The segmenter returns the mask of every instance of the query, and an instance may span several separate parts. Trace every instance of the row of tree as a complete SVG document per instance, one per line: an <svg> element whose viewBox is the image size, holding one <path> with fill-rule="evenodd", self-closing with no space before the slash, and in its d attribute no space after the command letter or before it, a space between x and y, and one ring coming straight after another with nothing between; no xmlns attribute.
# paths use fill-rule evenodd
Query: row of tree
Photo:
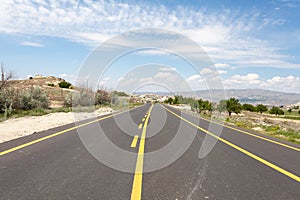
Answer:
<svg viewBox="0 0 300 200"><path fill-rule="evenodd" d="M268 111L268 107L262 104L259 104L255 106L254 105L245 103L246 104L241 104L238 99L237 99L233 97L227 100L222 100L218 103L220 104L215 104L206 100L200 99L196 99L189 97L184 97L180 95L175 95L174 98L170 98L165 101L165 103L172 104L189 104L191 107L192 111L195 111L200 114L206 111L211 112L214 110L218 110L220 113L226 111L227 111L229 116L231 116L233 112L234 113L239 114L242 110L246 110L246 111L263 113ZM284 111L278 107L272 107L269 111L270 114L280 115L284 115Z"/></svg>

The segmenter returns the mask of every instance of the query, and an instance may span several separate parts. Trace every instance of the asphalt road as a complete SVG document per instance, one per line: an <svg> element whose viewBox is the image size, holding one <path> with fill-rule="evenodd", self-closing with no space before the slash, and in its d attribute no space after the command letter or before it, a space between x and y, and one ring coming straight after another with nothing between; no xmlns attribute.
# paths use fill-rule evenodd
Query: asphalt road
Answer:
<svg viewBox="0 0 300 200"><path fill-rule="evenodd" d="M78 124L71 124L67 125L0 144L0 199L6 200L11 199L37 200L46 199L106 199L147 199L152 200L177 199L300 199L300 146L251 132L243 132L227 127L223 127L220 137L215 136L214 131L220 129L220 125L215 124L167 106L147 104L129 111L84 121ZM199 158L199 152L201 147L208 150L206 156Z"/></svg>

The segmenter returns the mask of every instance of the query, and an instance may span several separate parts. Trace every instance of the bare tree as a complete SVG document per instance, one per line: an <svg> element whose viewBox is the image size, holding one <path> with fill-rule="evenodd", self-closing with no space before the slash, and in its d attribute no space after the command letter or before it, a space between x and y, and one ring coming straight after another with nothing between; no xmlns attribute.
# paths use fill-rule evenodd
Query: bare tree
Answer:
<svg viewBox="0 0 300 200"><path fill-rule="evenodd" d="M1 78L0 87L0 91L6 86L8 81L12 78L13 78L13 74L12 72L6 73L5 74L3 63L1 63Z"/></svg>

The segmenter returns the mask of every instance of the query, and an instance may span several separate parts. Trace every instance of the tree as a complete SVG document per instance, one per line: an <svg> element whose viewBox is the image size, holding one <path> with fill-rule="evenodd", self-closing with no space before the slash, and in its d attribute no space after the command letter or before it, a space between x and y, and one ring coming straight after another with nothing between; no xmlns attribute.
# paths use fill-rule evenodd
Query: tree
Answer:
<svg viewBox="0 0 300 200"><path fill-rule="evenodd" d="M207 100L205 101L201 100L203 99L199 99L198 102L199 113L201 114L201 112L206 110L211 112L212 110L212 104L208 101Z"/></svg>
<svg viewBox="0 0 300 200"><path fill-rule="evenodd" d="M292 109L290 108L286 111L289 113L293 112L292 111Z"/></svg>
<svg viewBox="0 0 300 200"><path fill-rule="evenodd" d="M248 104L247 103L243 104L242 109L245 110L252 112L256 111L255 110L255 108L252 104Z"/></svg>
<svg viewBox="0 0 300 200"><path fill-rule="evenodd" d="M267 106L266 106L262 104L258 104L256 107L256 111L261 113L261 115L263 111L264 112L268 111L268 110Z"/></svg>
<svg viewBox="0 0 300 200"><path fill-rule="evenodd" d="M276 116L279 115L284 115L284 111L281 109L277 107L274 107L274 106L270 109L269 113L270 111L270 114L275 114Z"/></svg>
<svg viewBox="0 0 300 200"><path fill-rule="evenodd" d="M165 101L165 103L172 104L173 104L173 99L171 97L169 98Z"/></svg>
<svg viewBox="0 0 300 200"><path fill-rule="evenodd" d="M237 114L240 113L240 112L242 108L241 103L240 105L239 100L232 97L228 100L227 100L226 104L226 108L228 112L228 113L230 117L233 112Z"/></svg>
<svg viewBox="0 0 300 200"><path fill-rule="evenodd" d="M63 81L58 84L60 88L69 88L71 85L71 83L64 81Z"/></svg>
<svg viewBox="0 0 300 200"><path fill-rule="evenodd" d="M193 98L190 102L191 109L192 111L196 111L198 114L198 104L196 100L194 99Z"/></svg>
<svg viewBox="0 0 300 200"><path fill-rule="evenodd" d="M218 105L217 108L217 109L220 113L226 111L226 108L227 100L221 100Z"/></svg>
<svg viewBox="0 0 300 200"><path fill-rule="evenodd" d="M178 96L175 96L173 103L174 104L179 104L179 101Z"/></svg>
<svg viewBox="0 0 300 200"><path fill-rule="evenodd" d="M6 86L8 81L13 78L13 74L12 72L6 73L5 73L3 64L1 64L1 78L0 87L0 91Z"/></svg>
<svg viewBox="0 0 300 200"><path fill-rule="evenodd" d="M204 111L203 106L204 108L203 100L202 99L198 99L198 105L200 115L203 109Z"/></svg>
<svg viewBox="0 0 300 200"><path fill-rule="evenodd" d="M112 95L123 97L128 97L129 95L122 91L114 91L113 90Z"/></svg>
<svg viewBox="0 0 300 200"><path fill-rule="evenodd" d="M207 111L212 112L213 111L213 107L211 102L207 101L206 102L206 107Z"/></svg>

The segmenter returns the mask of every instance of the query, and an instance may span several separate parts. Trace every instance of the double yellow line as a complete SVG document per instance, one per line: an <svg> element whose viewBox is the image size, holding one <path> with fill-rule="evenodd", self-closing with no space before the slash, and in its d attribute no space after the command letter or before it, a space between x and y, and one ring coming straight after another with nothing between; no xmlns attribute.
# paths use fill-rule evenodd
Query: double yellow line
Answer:
<svg viewBox="0 0 300 200"><path fill-rule="evenodd" d="M207 134L215 138L233 148L250 157L256 160L273 169L289 177L298 182L300 182L300 177L284 169L279 167L272 163L242 148L220 137L219 137L203 128L198 126L186 119L180 116L167 108L163 106L164 110L165 109L172 114L189 124Z"/></svg>
<svg viewBox="0 0 300 200"><path fill-rule="evenodd" d="M145 114L145 120L143 128L139 146L137 159L135 171L133 183L131 196L131 200L139 200L141 199L142 189L143 168L144 156L145 142L146 136L146 132L148 123L153 106L153 104L152 104L148 111L147 116Z"/></svg>

